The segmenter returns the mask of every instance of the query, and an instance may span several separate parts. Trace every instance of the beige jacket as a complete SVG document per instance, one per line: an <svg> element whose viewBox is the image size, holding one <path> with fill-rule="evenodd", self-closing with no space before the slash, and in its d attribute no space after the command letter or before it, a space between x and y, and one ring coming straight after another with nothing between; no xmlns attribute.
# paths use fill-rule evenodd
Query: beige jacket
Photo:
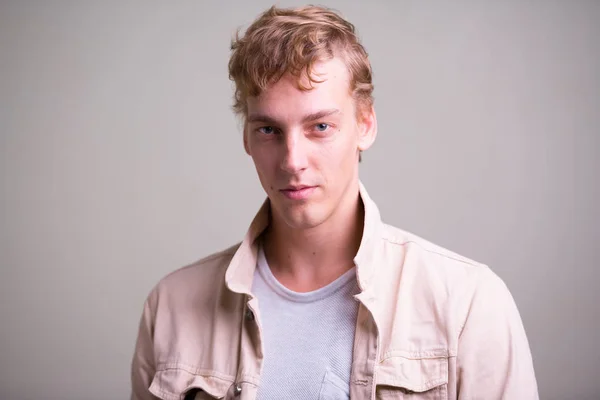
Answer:
<svg viewBox="0 0 600 400"><path fill-rule="evenodd" d="M451 252L414 235L383 223L377 207L360 183L360 192L365 208L364 234L355 261L360 292L356 297L359 303L350 385L350 399L538 399L538 393L530 349L518 310L509 291L501 279L486 266ZM250 290L257 258L256 240L267 225L269 202L265 201L241 243L167 275L151 291L145 303L132 363L132 399L231 399L254 400L261 377L262 344L259 307Z"/></svg>

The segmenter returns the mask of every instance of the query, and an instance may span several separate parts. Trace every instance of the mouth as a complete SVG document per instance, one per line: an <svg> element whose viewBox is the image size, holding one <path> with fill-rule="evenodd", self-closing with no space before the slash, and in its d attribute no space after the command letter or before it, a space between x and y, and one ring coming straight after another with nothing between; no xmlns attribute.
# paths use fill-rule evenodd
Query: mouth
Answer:
<svg viewBox="0 0 600 400"><path fill-rule="evenodd" d="M303 200L308 198L313 192L316 188L316 186L300 185L292 185L285 188L280 191L283 195L289 199L294 200Z"/></svg>

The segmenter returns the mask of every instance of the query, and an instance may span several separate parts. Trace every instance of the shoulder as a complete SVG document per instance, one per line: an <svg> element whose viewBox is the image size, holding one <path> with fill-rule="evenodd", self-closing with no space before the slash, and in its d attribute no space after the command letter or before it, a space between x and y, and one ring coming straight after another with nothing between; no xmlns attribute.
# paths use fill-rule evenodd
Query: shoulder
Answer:
<svg viewBox="0 0 600 400"><path fill-rule="evenodd" d="M391 245L401 247L406 251L422 254L435 259L466 268L482 266L483 265L479 262L441 246L413 233L387 224L383 224L383 239Z"/></svg>
<svg viewBox="0 0 600 400"><path fill-rule="evenodd" d="M474 272L478 270L486 268L485 264L455 252L415 234L387 224L383 224L382 238L386 246L390 247L394 251L402 253L406 261L413 261L421 267L430 268L437 270L441 273L446 272L450 273L457 272Z"/></svg>
<svg viewBox="0 0 600 400"><path fill-rule="evenodd" d="M148 295L148 301L152 303L181 300L196 298L199 296L211 296L224 285L224 279L225 273L230 262L241 243L237 243L227 248L203 257L192 263L182 266L167 274L157 282Z"/></svg>
<svg viewBox="0 0 600 400"><path fill-rule="evenodd" d="M502 318L504 310L513 306L511 295L503 280L487 265L457 253L411 233L386 224L383 235L383 262L379 264L377 295L380 300L382 318L393 328L388 341L388 347L403 349L418 347L418 343L413 343L411 338L402 334L402 329L411 326L420 331L420 341L425 338L440 348L448 349L449 354L456 354L459 336L468 319L480 321L477 312L495 318Z"/></svg>
<svg viewBox="0 0 600 400"><path fill-rule="evenodd" d="M382 238L385 246L389 248L388 253L397 255L397 261L392 263L389 268L397 271L397 277L409 281L415 281L415 285L425 291L431 291L444 297L455 295L462 297L471 298L479 291L492 289L497 293L503 292L507 294L507 289L503 279L486 264L463 255L425 239L415 234L384 223Z"/></svg>

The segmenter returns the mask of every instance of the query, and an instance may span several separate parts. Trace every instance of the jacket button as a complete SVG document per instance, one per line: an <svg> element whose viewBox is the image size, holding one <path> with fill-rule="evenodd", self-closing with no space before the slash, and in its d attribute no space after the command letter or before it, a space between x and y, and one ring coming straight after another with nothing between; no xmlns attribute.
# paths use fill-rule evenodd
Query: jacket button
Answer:
<svg viewBox="0 0 600 400"><path fill-rule="evenodd" d="M236 397L240 395L242 391L241 385L239 384L235 384L233 392Z"/></svg>
<svg viewBox="0 0 600 400"><path fill-rule="evenodd" d="M248 309L245 312L245 317L246 321L254 321L254 315L252 311Z"/></svg>

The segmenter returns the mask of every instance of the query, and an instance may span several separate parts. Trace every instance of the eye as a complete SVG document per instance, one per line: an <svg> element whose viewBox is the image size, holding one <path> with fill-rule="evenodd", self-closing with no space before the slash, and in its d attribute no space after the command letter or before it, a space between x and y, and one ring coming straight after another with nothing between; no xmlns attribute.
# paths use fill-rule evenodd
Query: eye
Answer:
<svg viewBox="0 0 600 400"><path fill-rule="evenodd" d="M320 132L322 132L326 131L329 127L330 126L326 123L320 123L315 125L315 129Z"/></svg>
<svg viewBox="0 0 600 400"><path fill-rule="evenodd" d="M268 135L274 134L275 132L275 128L271 126L266 126L264 127L258 128L258 131L261 133Z"/></svg>

